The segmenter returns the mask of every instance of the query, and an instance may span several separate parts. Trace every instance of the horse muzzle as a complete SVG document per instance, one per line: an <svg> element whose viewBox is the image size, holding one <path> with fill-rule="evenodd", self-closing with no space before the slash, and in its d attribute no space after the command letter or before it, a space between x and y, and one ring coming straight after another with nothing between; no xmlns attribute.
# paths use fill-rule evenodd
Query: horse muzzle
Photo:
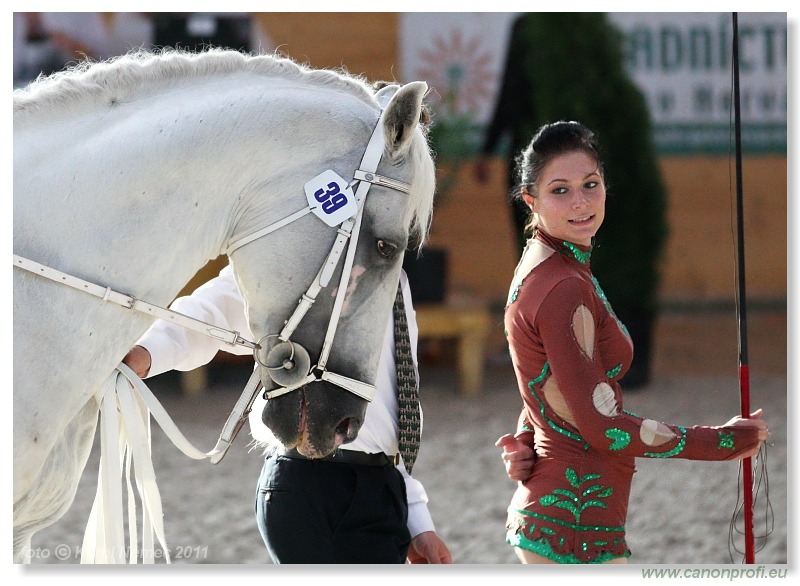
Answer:
<svg viewBox="0 0 800 586"><path fill-rule="evenodd" d="M295 448L303 455L314 458L327 456L342 444L349 443L355 439L364 420L367 404L366 400L325 381L315 380L289 393L282 394L268 400L262 412L262 420L279 442L286 448Z"/></svg>

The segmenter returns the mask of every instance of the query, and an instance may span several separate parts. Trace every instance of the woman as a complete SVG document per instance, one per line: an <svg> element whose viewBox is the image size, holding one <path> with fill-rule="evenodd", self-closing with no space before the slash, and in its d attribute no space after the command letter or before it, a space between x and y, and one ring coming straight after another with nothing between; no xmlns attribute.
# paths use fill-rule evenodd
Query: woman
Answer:
<svg viewBox="0 0 800 586"><path fill-rule="evenodd" d="M523 563L625 563L630 555L625 538L625 524L635 457L734 460L755 456L768 433L759 409L750 419L735 417L723 426L686 428L642 418L623 409L619 381L630 365L634 349L624 325L617 318L590 269L592 242L604 219L606 192L603 167L593 132L580 123L562 121L543 126L518 158L519 195L531 212L532 236L515 271L505 312L505 325L512 358L524 404L517 434L498 439L510 478L521 481L509 507L507 540Z"/></svg>

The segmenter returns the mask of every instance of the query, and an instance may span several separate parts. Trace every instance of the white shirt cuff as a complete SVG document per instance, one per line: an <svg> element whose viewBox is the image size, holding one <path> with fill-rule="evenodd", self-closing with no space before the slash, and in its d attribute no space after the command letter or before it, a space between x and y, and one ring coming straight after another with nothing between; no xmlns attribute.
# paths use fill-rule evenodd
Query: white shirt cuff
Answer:
<svg viewBox="0 0 800 586"><path fill-rule="evenodd" d="M426 503L421 502L409 504L408 512L408 520L407 525L411 535L412 539L423 532L431 531L435 531L434 524Z"/></svg>

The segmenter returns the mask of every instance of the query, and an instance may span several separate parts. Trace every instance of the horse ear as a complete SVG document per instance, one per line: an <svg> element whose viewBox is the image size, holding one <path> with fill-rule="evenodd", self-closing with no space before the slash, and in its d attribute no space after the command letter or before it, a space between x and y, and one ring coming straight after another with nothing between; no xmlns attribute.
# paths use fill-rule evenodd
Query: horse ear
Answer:
<svg viewBox="0 0 800 586"><path fill-rule="evenodd" d="M395 92L384 111L384 133L388 151L393 157L404 154L410 147L414 132L419 123L423 105L423 99L428 89L427 83L420 81L415 81L402 86Z"/></svg>
<svg viewBox="0 0 800 586"><path fill-rule="evenodd" d="M382 108L386 108L392 96L396 93L400 86L396 84L389 84L382 87L377 91L375 93L375 97L378 102Z"/></svg>

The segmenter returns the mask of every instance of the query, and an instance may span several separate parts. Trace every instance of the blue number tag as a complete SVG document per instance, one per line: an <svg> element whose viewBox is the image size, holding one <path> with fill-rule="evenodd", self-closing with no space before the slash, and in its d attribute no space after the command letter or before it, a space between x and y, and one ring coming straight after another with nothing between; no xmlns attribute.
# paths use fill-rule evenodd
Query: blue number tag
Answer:
<svg viewBox="0 0 800 586"><path fill-rule="evenodd" d="M332 170L327 170L307 182L304 187L309 204L312 208L313 213L330 226L337 226L357 213L358 207L354 193L345 180Z"/></svg>

